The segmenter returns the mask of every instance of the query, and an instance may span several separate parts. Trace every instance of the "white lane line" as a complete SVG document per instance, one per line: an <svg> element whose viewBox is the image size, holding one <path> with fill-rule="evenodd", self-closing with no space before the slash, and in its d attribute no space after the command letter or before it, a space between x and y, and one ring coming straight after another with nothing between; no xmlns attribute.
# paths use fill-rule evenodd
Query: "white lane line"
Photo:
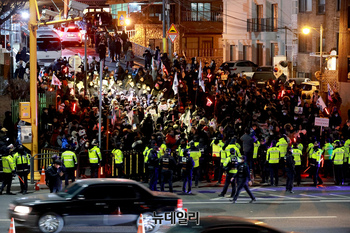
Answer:
<svg viewBox="0 0 350 233"><path fill-rule="evenodd" d="M257 189L267 191L276 191L276 190L268 188L256 187L252 188L251 187L251 191L253 191Z"/></svg>
<svg viewBox="0 0 350 233"><path fill-rule="evenodd" d="M314 195L300 194L300 196L304 196L309 197L321 199L326 199L328 198L316 196Z"/></svg>
<svg viewBox="0 0 350 233"><path fill-rule="evenodd" d="M0 219L0 222L10 222L12 220L8 219Z"/></svg>
<svg viewBox="0 0 350 233"><path fill-rule="evenodd" d="M336 216L287 216L283 217L248 217L248 219L333 219L338 217Z"/></svg>
<svg viewBox="0 0 350 233"><path fill-rule="evenodd" d="M341 195L335 194L331 194L329 195L340 197L349 199L350 197L350 196Z"/></svg>
<svg viewBox="0 0 350 233"><path fill-rule="evenodd" d="M297 199L297 198L285 196L272 194L268 194L271 196L273 196L279 198L293 199Z"/></svg>

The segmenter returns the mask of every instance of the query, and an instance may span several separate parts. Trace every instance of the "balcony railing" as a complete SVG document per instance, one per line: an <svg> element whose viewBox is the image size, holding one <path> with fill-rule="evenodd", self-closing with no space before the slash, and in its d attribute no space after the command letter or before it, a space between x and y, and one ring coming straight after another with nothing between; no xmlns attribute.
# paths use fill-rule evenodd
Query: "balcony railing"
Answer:
<svg viewBox="0 0 350 233"><path fill-rule="evenodd" d="M278 18L253 18L247 20L247 31L250 32L272 32L277 31L278 27Z"/></svg>
<svg viewBox="0 0 350 233"><path fill-rule="evenodd" d="M222 12L214 11L183 11L181 14L181 21L187 22L185 21L196 22L201 22L205 21L214 22L222 22L223 20L222 16Z"/></svg>
<svg viewBox="0 0 350 233"><path fill-rule="evenodd" d="M221 48L213 48L209 49L185 49L184 52L186 56L187 57L191 57L189 58L196 57L222 57L223 55L223 49Z"/></svg>

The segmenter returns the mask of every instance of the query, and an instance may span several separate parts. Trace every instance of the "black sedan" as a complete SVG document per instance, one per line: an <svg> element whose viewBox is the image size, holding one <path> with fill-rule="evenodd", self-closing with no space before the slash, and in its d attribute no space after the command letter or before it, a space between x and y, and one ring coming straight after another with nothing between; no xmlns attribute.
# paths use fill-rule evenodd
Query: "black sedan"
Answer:
<svg viewBox="0 0 350 233"><path fill-rule="evenodd" d="M179 233L177 232L186 233L229 233L233 232L238 233L282 233L284 232L269 226L261 221L244 219L243 218L228 216L208 216L206 217L201 217L199 221L189 221L176 226L169 229L166 233ZM181 220L179 223L181 224Z"/></svg>
<svg viewBox="0 0 350 233"><path fill-rule="evenodd" d="M140 214L143 214L145 228L146 232L156 232L160 225L153 219L154 215L161 216L168 213L183 212L182 207L182 200L176 194L155 192L151 191L142 185L135 181L126 179L86 179L84 180L78 180L70 185L62 192L55 194L42 194L24 197L17 199L10 204L9 209L9 217L14 219L16 222L29 227L38 227L41 232L46 232L55 233L60 232L65 225L76 226L111 226L123 224L137 224Z"/></svg>

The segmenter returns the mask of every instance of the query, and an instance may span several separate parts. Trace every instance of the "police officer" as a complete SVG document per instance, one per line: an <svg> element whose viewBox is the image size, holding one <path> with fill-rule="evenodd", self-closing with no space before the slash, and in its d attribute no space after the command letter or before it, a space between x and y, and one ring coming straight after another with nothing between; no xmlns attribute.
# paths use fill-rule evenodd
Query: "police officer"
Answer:
<svg viewBox="0 0 350 233"><path fill-rule="evenodd" d="M224 197L227 191L229 184L231 183L232 190L231 195L232 198L236 190L236 181L233 179L232 178L236 175L237 171L237 168L239 163L239 159L236 155L236 150L233 148L231 148L230 151L230 155L225 161L224 165L226 172L226 177L225 184L222 191L218 196L220 197Z"/></svg>
<svg viewBox="0 0 350 233"><path fill-rule="evenodd" d="M283 174L283 176L285 176L285 172L286 172L284 164L284 160L283 159L285 156L287 152L288 143L286 139L287 139L287 136L285 135L283 135L279 140L276 145L280 151L280 158L282 158L281 162Z"/></svg>
<svg viewBox="0 0 350 233"><path fill-rule="evenodd" d="M300 148L296 142L293 146L292 154L294 158L295 166L295 177L297 184L297 186L299 186L301 182L301 161L302 151L298 148Z"/></svg>
<svg viewBox="0 0 350 233"><path fill-rule="evenodd" d="M190 150L190 155L193 159L195 163L194 167L193 168L193 174L195 182L195 187L198 188L199 179L200 171L199 158L201 157L201 153L199 149L194 145L194 142L191 142L189 152Z"/></svg>
<svg viewBox="0 0 350 233"><path fill-rule="evenodd" d="M182 173L183 186L182 189L183 193L191 194L192 180L192 173L195 163L193 159L190 155L190 153L186 148L183 152L183 156L180 161ZM186 187L188 183L188 188L186 193Z"/></svg>
<svg viewBox="0 0 350 233"><path fill-rule="evenodd" d="M5 186L7 186L6 194L11 195L16 195L16 194L11 192L12 178L13 176L14 178L16 174L15 171L15 163L14 163L12 155L10 154L8 148L4 151L4 152L9 155L5 156L2 156L2 160L3 174L3 181L2 185L0 189L0 195L2 195L2 191L4 190Z"/></svg>
<svg viewBox="0 0 350 233"><path fill-rule="evenodd" d="M114 171L115 177L119 177L119 178L123 176L123 152L121 151L122 147L121 143L117 143L116 148L111 151L113 152L111 152L113 156L114 162ZM118 170L118 175L117 173Z"/></svg>
<svg viewBox="0 0 350 233"><path fill-rule="evenodd" d="M158 177L159 159L157 154L158 152L158 147L156 146L155 145L153 149L152 149L147 157L147 159L148 160L144 161L148 163L149 175L150 175L149 188L153 191L157 191L157 183Z"/></svg>
<svg viewBox="0 0 350 233"><path fill-rule="evenodd" d="M350 141L349 139L345 141L346 142L342 141L341 140L341 145L343 145L342 147L344 151L343 168L342 166L343 170L343 174L342 172L344 181L344 183L348 175L349 169L348 165L347 165L349 162L349 155L350 157L349 151Z"/></svg>
<svg viewBox="0 0 350 233"><path fill-rule="evenodd" d="M338 185L342 185L344 180L343 179L343 165L345 152L344 151L341 147L341 145L339 141L338 140L335 144L335 149L333 150L332 157L333 157L332 159L334 166L335 180L335 184Z"/></svg>
<svg viewBox="0 0 350 233"><path fill-rule="evenodd" d="M94 139L91 144L92 149L91 147L88 151L88 153L89 159L91 171L91 178L97 178L98 174L99 165L102 160L102 158L100 150L97 145L97 141Z"/></svg>
<svg viewBox="0 0 350 233"><path fill-rule="evenodd" d="M324 178L326 178L328 176L332 176L332 156L334 147L333 146L331 143L331 139L329 138L326 139L326 143L322 148L324 152Z"/></svg>
<svg viewBox="0 0 350 233"><path fill-rule="evenodd" d="M278 173L279 161L281 157L281 155L280 151L278 147L276 147L276 142L274 139L271 143L271 147L267 150L266 156L266 160L269 164L270 172L270 182L271 186L276 185L274 186L278 186L278 182L279 178L278 177ZM274 180L275 178L275 182L274 184Z"/></svg>
<svg viewBox="0 0 350 233"><path fill-rule="evenodd" d="M311 155L310 162L311 176L312 174L314 184L312 185L317 186L317 181L319 185L323 184L323 182L320 176L319 175L319 170L321 158L322 152L323 152L322 149L320 149L318 140L314 142L313 152Z"/></svg>
<svg viewBox="0 0 350 233"><path fill-rule="evenodd" d="M16 165L16 170L18 175L20 179L20 185L21 189L20 193L25 194L27 194L28 186L28 179L27 179L30 169L30 155L26 153L23 147L23 145L19 145L16 152L13 157L14 157L14 161Z"/></svg>
<svg viewBox="0 0 350 233"><path fill-rule="evenodd" d="M148 164L147 162L149 153L151 152L153 148L152 148L151 144L148 144L145 148L143 152L144 159L145 173L143 175L143 183L148 183L149 173Z"/></svg>
<svg viewBox="0 0 350 233"><path fill-rule="evenodd" d="M220 151L224 144L221 139L216 138L211 142L212 152L212 158L214 166L214 176L213 181L217 181L219 176L220 160Z"/></svg>
<svg viewBox="0 0 350 233"><path fill-rule="evenodd" d="M205 180L209 183L210 183L209 174L209 154L208 147L205 143L203 138L201 138L200 137L198 146L197 146L201 153L201 156L199 160L200 164L200 180L206 179Z"/></svg>
<svg viewBox="0 0 350 233"><path fill-rule="evenodd" d="M70 177L73 183L75 180L75 174L74 174L77 167L77 158L75 153L68 148L61 154L61 159L63 164L65 167L65 173L64 171L65 179L65 186L68 186L69 182Z"/></svg>
<svg viewBox="0 0 350 233"><path fill-rule="evenodd" d="M260 168L258 165L258 153L260 145L260 142L257 137L253 136L254 141L253 156L253 171L254 175L258 173L258 169Z"/></svg>
<svg viewBox="0 0 350 233"><path fill-rule="evenodd" d="M260 168L260 174L262 179L261 183L263 184L268 182L269 176L269 165L266 160L266 155L268 148L267 149L267 144L264 138L261 138L260 143L260 145L258 151L258 161Z"/></svg>
<svg viewBox="0 0 350 233"><path fill-rule="evenodd" d="M249 168L245 161L245 157L242 157L237 169L237 173L236 174L232 179L235 179L237 183L237 189L234 196L232 197L234 198L229 200L236 204L236 201L242 189L244 188L246 192L247 192L251 199L250 203L252 203L256 201L256 199L255 197L250 190L249 187L250 186L252 185L252 181L251 181Z"/></svg>
<svg viewBox="0 0 350 233"><path fill-rule="evenodd" d="M56 159L52 165L53 166L49 166L46 172L46 176L48 177L48 181L49 185L50 193L56 193L60 191L61 189L61 178L64 174L62 170L60 170L61 165L62 165L61 161L57 160Z"/></svg>
<svg viewBox="0 0 350 233"><path fill-rule="evenodd" d="M165 181L167 180L169 184L169 191L172 192L173 192L172 180L173 176L173 171L176 166L176 162L174 158L170 155L171 151L171 149L166 149L166 151L164 155L160 158L161 176L161 191L164 191Z"/></svg>
<svg viewBox="0 0 350 233"><path fill-rule="evenodd" d="M287 147L287 152L284 158L285 169L287 174L286 187L286 191L292 193L294 193L293 188L294 179L295 169L295 163L293 153L291 147Z"/></svg>

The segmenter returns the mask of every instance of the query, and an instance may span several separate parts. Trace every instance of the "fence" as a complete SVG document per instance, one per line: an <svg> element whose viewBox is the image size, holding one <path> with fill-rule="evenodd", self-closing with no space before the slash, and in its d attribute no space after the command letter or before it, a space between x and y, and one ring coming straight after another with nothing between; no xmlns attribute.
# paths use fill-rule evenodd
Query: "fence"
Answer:
<svg viewBox="0 0 350 233"><path fill-rule="evenodd" d="M54 105L56 108L56 91L51 92L47 91L47 92L38 94L38 109L39 117L42 110L44 108L48 108L50 104L51 105ZM12 118L13 122L17 122L19 115L19 103L22 102L30 102L29 97L25 99L21 99L13 100L12 99L11 104Z"/></svg>

